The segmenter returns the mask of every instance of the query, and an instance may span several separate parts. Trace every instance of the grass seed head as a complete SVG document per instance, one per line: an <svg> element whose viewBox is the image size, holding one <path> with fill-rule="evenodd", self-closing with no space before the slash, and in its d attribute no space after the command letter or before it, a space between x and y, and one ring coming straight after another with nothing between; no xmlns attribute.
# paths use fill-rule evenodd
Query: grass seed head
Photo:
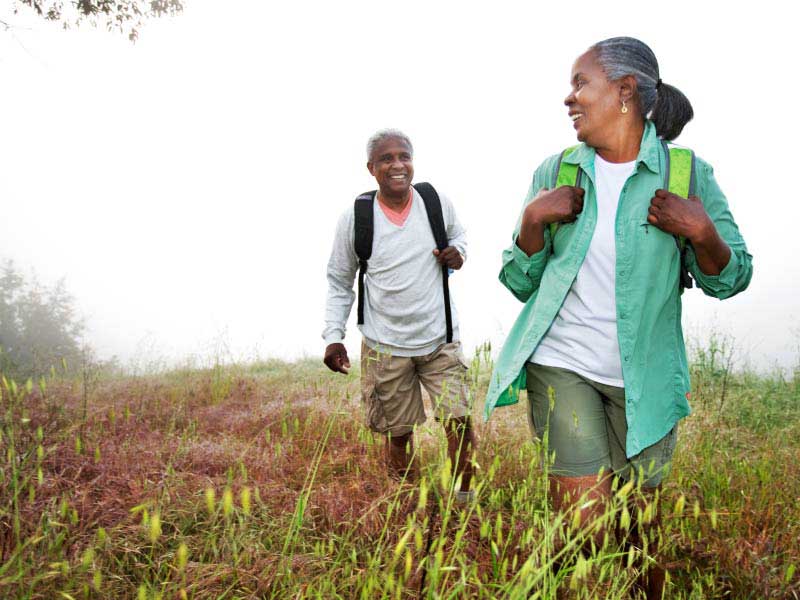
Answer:
<svg viewBox="0 0 800 600"><path fill-rule="evenodd" d="M227 517L231 514L233 507L233 494L230 488L226 487L223 493L222 506L224 516Z"/></svg>
<svg viewBox="0 0 800 600"><path fill-rule="evenodd" d="M251 512L251 491L249 487L245 487L241 490L240 497L242 510L245 515L249 515Z"/></svg>
<svg viewBox="0 0 800 600"><path fill-rule="evenodd" d="M214 513L215 505L215 490L210 487L205 489L205 500L207 512L211 515Z"/></svg>
<svg viewBox="0 0 800 600"><path fill-rule="evenodd" d="M188 560L188 546L184 543L180 543L177 553L177 563L178 569L182 572L185 568L187 564Z"/></svg>
<svg viewBox="0 0 800 600"><path fill-rule="evenodd" d="M160 518L160 514L157 512L155 512L150 519L149 528L149 538L151 543L155 544L158 540L161 535L162 531Z"/></svg>

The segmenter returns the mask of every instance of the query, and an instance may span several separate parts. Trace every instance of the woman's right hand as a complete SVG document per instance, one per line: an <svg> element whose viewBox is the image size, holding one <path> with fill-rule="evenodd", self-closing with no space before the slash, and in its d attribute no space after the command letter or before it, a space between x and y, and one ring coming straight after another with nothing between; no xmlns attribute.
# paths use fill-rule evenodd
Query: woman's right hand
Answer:
<svg viewBox="0 0 800 600"><path fill-rule="evenodd" d="M578 215L583 209L584 190L578 187L570 186L562 186L551 191L544 188L540 190L532 202L526 207L523 217L522 227L534 225L547 225L551 223L569 223L575 221Z"/></svg>
<svg viewBox="0 0 800 600"><path fill-rule="evenodd" d="M541 251L545 246L544 235L545 227L551 223L567 223L575 221L578 215L583 209L584 189L572 186L562 186L552 191L543 188L524 210L519 234L515 244L529 256Z"/></svg>

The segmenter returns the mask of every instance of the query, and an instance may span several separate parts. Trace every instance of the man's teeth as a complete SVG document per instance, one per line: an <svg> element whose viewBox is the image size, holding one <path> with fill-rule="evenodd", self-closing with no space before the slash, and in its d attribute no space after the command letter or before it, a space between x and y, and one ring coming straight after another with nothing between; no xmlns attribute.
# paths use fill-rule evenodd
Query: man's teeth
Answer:
<svg viewBox="0 0 800 600"><path fill-rule="evenodd" d="M573 122L582 117L582 113L578 113L571 115L571 118Z"/></svg>
<svg viewBox="0 0 800 600"><path fill-rule="evenodd" d="M405 179L405 175L393 175L395 176L391 176L390 178L399 180L404 179Z"/></svg>

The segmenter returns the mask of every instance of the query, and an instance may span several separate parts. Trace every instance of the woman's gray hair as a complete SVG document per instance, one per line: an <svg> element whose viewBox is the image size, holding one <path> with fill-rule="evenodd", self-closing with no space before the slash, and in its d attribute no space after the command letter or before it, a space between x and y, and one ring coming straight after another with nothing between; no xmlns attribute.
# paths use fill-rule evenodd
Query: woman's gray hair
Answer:
<svg viewBox="0 0 800 600"><path fill-rule="evenodd" d="M598 62L603 69L609 81L617 80L629 75L636 79L641 115L653 121L659 136L666 140L672 140L678 137L684 127L693 117L693 110L689 101L681 91L670 85L663 83L660 78L658 62L654 53L647 45L637 39L629 37L616 37L604 40L593 45L590 49L596 52Z"/></svg>
<svg viewBox="0 0 800 600"><path fill-rule="evenodd" d="M398 129L384 129L374 133L369 139L366 148L368 161L370 161L373 153L379 144L388 139L398 139L404 142L408 146L413 156L413 146L408 136Z"/></svg>

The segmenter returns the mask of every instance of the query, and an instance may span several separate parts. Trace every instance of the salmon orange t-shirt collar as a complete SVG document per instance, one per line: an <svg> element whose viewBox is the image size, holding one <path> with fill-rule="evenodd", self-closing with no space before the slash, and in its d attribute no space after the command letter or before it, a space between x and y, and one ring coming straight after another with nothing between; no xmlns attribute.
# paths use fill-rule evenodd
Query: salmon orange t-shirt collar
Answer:
<svg viewBox="0 0 800 600"><path fill-rule="evenodd" d="M398 226L402 226L410 213L413 199L413 188L410 188L408 201L402 210L396 211L384 203L381 198L380 192L377 193L377 198L380 206L389 221Z"/></svg>

